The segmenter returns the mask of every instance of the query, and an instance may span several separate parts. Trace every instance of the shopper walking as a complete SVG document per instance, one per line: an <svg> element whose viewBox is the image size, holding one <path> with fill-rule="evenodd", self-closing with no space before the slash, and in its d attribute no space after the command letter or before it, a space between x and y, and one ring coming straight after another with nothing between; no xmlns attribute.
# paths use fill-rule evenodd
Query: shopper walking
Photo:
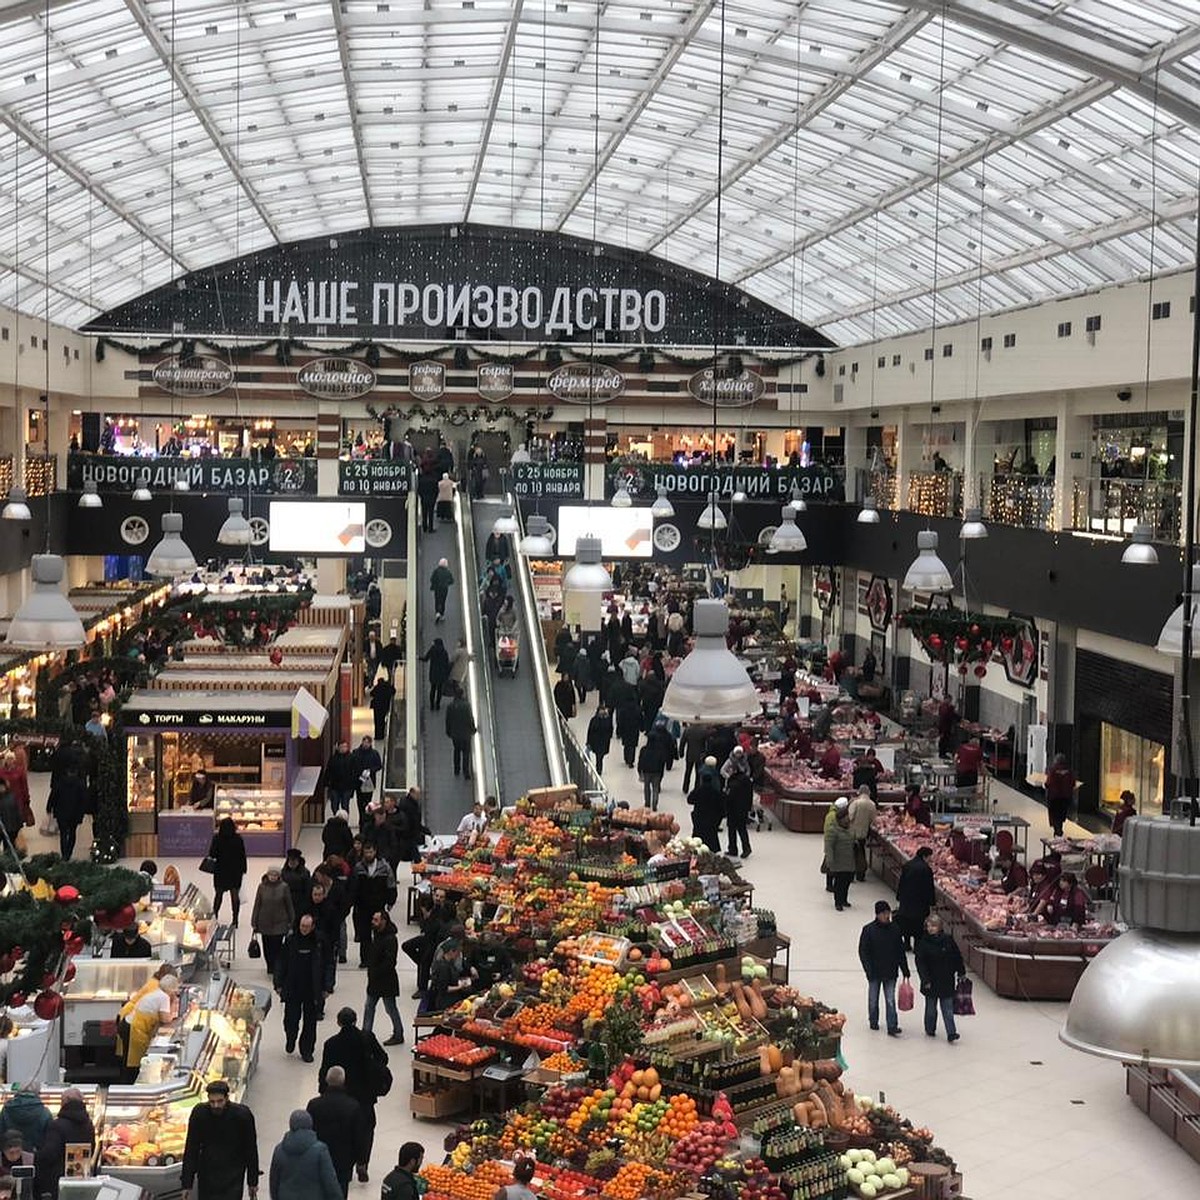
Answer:
<svg viewBox="0 0 1200 1200"><path fill-rule="evenodd" d="M273 978L276 961L285 937L294 927L296 918L291 889L283 879L279 867L270 867L262 877L254 898L251 920L251 933L260 940L267 973Z"/></svg>
<svg viewBox="0 0 1200 1200"><path fill-rule="evenodd" d="M733 750L721 769L725 790L725 809L728 842L727 857L737 857L739 840L743 859L751 856L751 847L748 835L748 823L753 807L753 778L751 766L744 748L739 744Z"/></svg>
<svg viewBox="0 0 1200 1200"><path fill-rule="evenodd" d="M908 962L900 932L892 922L890 905L887 901L881 900L875 903L875 919L863 927L860 936L858 954L868 981L868 1013L870 1028L877 1031L879 1027L879 996L881 989L885 1000L887 1031L889 1036L899 1036L901 1032L896 1005L895 993L897 977L901 973L906 981L911 977Z"/></svg>
<svg viewBox="0 0 1200 1200"><path fill-rule="evenodd" d="M354 763L350 754L348 740L339 740L326 765L325 774L325 786L333 814L344 812L348 817L350 810L350 802L356 791L357 779L354 769Z"/></svg>
<svg viewBox="0 0 1200 1200"><path fill-rule="evenodd" d="M357 1028L357 1016L353 1009L343 1008L337 1013L338 1032L324 1043L320 1073L322 1094L326 1089L325 1076L330 1067L340 1066L344 1069L346 1092L358 1101L362 1109L363 1146L361 1159L357 1165L357 1176L360 1182L368 1182L368 1168L376 1124L375 1106L381 1095L386 1095L391 1086L391 1076L387 1066L387 1054L374 1036Z"/></svg>
<svg viewBox="0 0 1200 1200"><path fill-rule="evenodd" d="M211 840L207 859L211 860L214 885L214 897L213 908L214 918L219 918L223 899L227 893L231 898L233 928L238 927L241 900L240 889L248 867L245 845L232 818L226 817L219 822L216 832Z"/></svg>
<svg viewBox="0 0 1200 1200"><path fill-rule="evenodd" d="M362 1126L363 1117L361 1105L345 1091L345 1070L339 1066L333 1066L325 1073L325 1091L309 1101L306 1107L313 1121L313 1128L318 1138L327 1147L343 1197L347 1196L355 1164L364 1160L365 1154Z"/></svg>
<svg viewBox="0 0 1200 1200"><path fill-rule="evenodd" d="M425 1189L422 1183L417 1180L417 1173L421 1167L425 1149L418 1143L408 1142L402 1145L399 1152L397 1165L384 1179L381 1188L381 1200L419 1200Z"/></svg>
<svg viewBox="0 0 1200 1200"><path fill-rule="evenodd" d="M849 888L854 876L855 861L853 832L850 828L848 814L849 801L845 798L839 798L834 805L834 819L826 824L824 842L825 868L832 883L835 908L838 912L851 906L848 897Z"/></svg>
<svg viewBox="0 0 1200 1200"><path fill-rule="evenodd" d="M501 1186L494 1195L492 1200L536 1200L536 1194L530 1187L536 1168L536 1161L528 1156L520 1159L514 1164L513 1171L514 1184Z"/></svg>
<svg viewBox="0 0 1200 1200"><path fill-rule="evenodd" d="M391 680L389 672L381 666L376 674L370 693L370 706L372 711L375 740L382 742L385 741L387 720L391 712L396 694L396 689Z"/></svg>
<svg viewBox="0 0 1200 1200"><path fill-rule="evenodd" d="M1046 775L1044 787L1050 823L1055 837L1062 837L1064 824L1067 818L1074 795L1076 782L1074 774L1067 764L1066 755L1057 753Z"/></svg>
<svg viewBox="0 0 1200 1200"><path fill-rule="evenodd" d="M195 1105L190 1114L181 1168L181 1200L189 1200L194 1187L197 1200L241 1200L245 1189L249 1192L250 1200L256 1200L260 1173L256 1129L253 1113L247 1106L229 1101L229 1085L221 1078L207 1083L206 1102Z"/></svg>
<svg viewBox="0 0 1200 1200"><path fill-rule="evenodd" d="M703 761L694 790L687 797L687 802L692 808L692 835L701 839L711 852L720 853L719 827L724 814L724 799L716 758L708 755Z"/></svg>
<svg viewBox="0 0 1200 1200"><path fill-rule="evenodd" d="M71 1086L62 1092L58 1114L47 1126L35 1159L36 1178L38 1182L39 1196L43 1199L57 1200L60 1180L66 1172L66 1145L87 1145L94 1150L95 1144L95 1130L85 1104L82 1092Z"/></svg>
<svg viewBox="0 0 1200 1200"><path fill-rule="evenodd" d="M641 735L641 719L640 706L631 688L618 702L615 709L615 727L617 736L622 744L624 762L629 769L634 767L637 748Z"/></svg>
<svg viewBox="0 0 1200 1200"><path fill-rule="evenodd" d="M927 1036L934 1037L937 1031L937 1017L940 1010L948 1041L953 1043L959 1040L954 1013L954 999L958 983L967 973L960 950L954 939L944 930L940 917L935 913L926 918L923 934L917 944L915 960L925 1002L924 1025Z"/></svg>
<svg viewBox="0 0 1200 1200"><path fill-rule="evenodd" d="M269 1169L269 1200L342 1200L344 1194L337 1178L328 1148L315 1134L312 1116L305 1110L294 1110L289 1117L289 1131L274 1149Z"/></svg>
<svg viewBox="0 0 1200 1200"><path fill-rule="evenodd" d="M312 918L315 932L319 935L320 959L322 966L321 985L316 994L317 1020L323 1019L325 999L334 992L336 986L337 948L341 918L336 902L331 897L325 884L321 880L325 878L319 871L313 875L309 898L301 908L301 920L305 914Z"/></svg>
<svg viewBox="0 0 1200 1200"><path fill-rule="evenodd" d="M358 944L358 964L360 968L367 968L367 950L372 939L372 918L376 912L390 910L397 900L397 884L395 874L389 863L379 855L377 846L370 841L363 844L362 858L356 865L351 877L350 892L355 940Z"/></svg>
<svg viewBox="0 0 1200 1200"><path fill-rule="evenodd" d="M359 746L351 755L357 779L356 794L360 831L366 820L367 808L374 794L383 765L381 756L374 746L372 738L364 736ZM375 728L379 730L378 713Z"/></svg>
<svg viewBox="0 0 1200 1200"><path fill-rule="evenodd" d="M285 861L280 873L283 880L288 886L291 893L293 912L298 916L303 909L311 891L311 877L306 865L304 855L296 848L289 848L285 856Z"/></svg>
<svg viewBox="0 0 1200 1200"><path fill-rule="evenodd" d="M299 920L297 928L284 942L277 960L274 975L275 988L283 1003L283 1021L286 1054L294 1053L298 1039L301 1058L306 1062L313 1061L318 1013L323 1006L325 981L325 961L330 952L324 934L318 932L312 914L304 914Z"/></svg>
<svg viewBox="0 0 1200 1200"><path fill-rule="evenodd" d="M53 1118L38 1094L36 1084L16 1085L16 1089L0 1110L0 1137L16 1132L22 1136L24 1145L35 1151L39 1150Z"/></svg>
<svg viewBox="0 0 1200 1200"><path fill-rule="evenodd" d="M445 611L449 590L455 581L449 569L447 558L441 558L430 577L430 588L434 596L435 608L435 621L440 622L445 619Z"/></svg>
<svg viewBox="0 0 1200 1200"><path fill-rule="evenodd" d="M897 907L895 922L901 934L906 950L912 950L920 937L926 920L935 902L935 882L930 860L934 852L929 845L920 846L915 855L902 866L896 891Z"/></svg>
<svg viewBox="0 0 1200 1200"><path fill-rule="evenodd" d="M603 761L610 750L613 733L613 723L611 713L605 705L601 704L589 722L586 733L586 743L593 755L597 774L603 775ZM579 657L586 659L586 654Z"/></svg>
<svg viewBox="0 0 1200 1200"><path fill-rule="evenodd" d="M706 755L707 740L711 731L709 726L693 723L686 726L682 735L684 766L684 773L682 789L684 793L688 792L694 771L697 773Z"/></svg>
<svg viewBox="0 0 1200 1200"><path fill-rule="evenodd" d="M664 773L670 763L668 740L664 730L663 736L657 736L653 731L649 734L637 757L637 769L639 778L642 783L645 807L653 811L657 810Z"/></svg>
<svg viewBox="0 0 1200 1200"><path fill-rule="evenodd" d="M575 716L577 711L576 691L572 679L565 673L560 675L553 689L553 698L558 711L564 719L569 720Z"/></svg>
<svg viewBox="0 0 1200 1200"><path fill-rule="evenodd" d="M878 814L878 808L872 796L871 785L863 784L859 786L858 793L850 802L848 810L849 823L854 837L855 877L860 882L866 881L867 857L866 848L869 835Z"/></svg>
<svg viewBox="0 0 1200 1200"><path fill-rule="evenodd" d="M417 479L417 489L420 511L422 532L433 532L435 528L435 508L438 496L438 478L431 459L428 463L423 461Z"/></svg>
<svg viewBox="0 0 1200 1200"><path fill-rule="evenodd" d="M436 637L425 654L421 656L421 661L428 663L429 691L429 708L435 712L440 709L447 682L451 677L451 662L441 637Z"/></svg>
<svg viewBox="0 0 1200 1200"><path fill-rule="evenodd" d="M466 780L471 780L471 741L476 731L476 723L468 700L460 691L449 703L446 714L446 735L450 738L453 748L453 767L456 778L461 773Z"/></svg>
<svg viewBox="0 0 1200 1200"><path fill-rule="evenodd" d="M56 775L50 789L47 805L47 814L57 821L60 843L60 855L65 860L70 860L74 851L79 826L83 820L88 808L89 797L86 777L70 769ZM5 809L11 809L12 817L6 811L1 819L13 842L22 829L24 818L20 812L19 797L5 785L7 800L4 804ZM15 831L9 828L15 824Z"/></svg>
<svg viewBox="0 0 1200 1200"><path fill-rule="evenodd" d="M404 1043L404 1027L396 1002L400 990L397 970L398 944L397 931L387 912L381 909L373 914L371 921L371 937L367 947L366 968L367 972L366 995L362 1028L367 1035L372 1032L375 1009L381 1001L392 1023L392 1033L383 1045L398 1045Z"/></svg>

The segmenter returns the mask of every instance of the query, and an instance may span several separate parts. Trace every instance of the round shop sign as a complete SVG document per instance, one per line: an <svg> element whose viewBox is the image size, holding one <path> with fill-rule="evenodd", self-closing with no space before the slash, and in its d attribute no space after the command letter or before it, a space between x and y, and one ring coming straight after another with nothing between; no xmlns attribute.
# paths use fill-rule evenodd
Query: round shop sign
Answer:
<svg viewBox="0 0 1200 1200"><path fill-rule="evenodd" d="M306 393L317 398L332 399L354 399L371 393L376 388L377 378L375 371L368 365L347 357L326 357L306 363L297 372L296 381L299 388Z"/></svg>
<svg viewBox="0 0 1200 1200"><path fill-rule="evenodd" d="M556 399L575 404L605 403L620 396L624 391L625 381L623 374L607 364L572 363L563 365L554 370L547 379L547 388Z"/></svg>
<svg viewBox="0 0 1200 1200"><path fill-rule="evenodd" d="M509 363L481 363L477 370L477 391L482 399L492 402L500 402L512 396L514 388L514 367Z"/></svg>
<svg viewBox="0 0 1200 1200"><path fill-rule="evenodd" d="M701 402L720 407L740 407L752 405L765 395L766 386L762 376L752 371L742 370L738 375L731 375L726 372L709 367L695 373L688 380L688 390L693 397Z"/></svg>
<svg viewBox="0 0 1200 1200"><path fill-rule="evenodd" d="M176 355L161 361L152 370L152 382L167 394L185 397L206 397L218 395L232 385L234 378L233 368L227 363L211 356L195 356L183 357Z"/></svg>
<svg viewBox="0 0 1200 1200"><path fill-rule="evenodd" d="M270 526L267 520L258 516L253 516L248 519L251 530L251 545L258 547L268 543L270 535Z"/></svg>

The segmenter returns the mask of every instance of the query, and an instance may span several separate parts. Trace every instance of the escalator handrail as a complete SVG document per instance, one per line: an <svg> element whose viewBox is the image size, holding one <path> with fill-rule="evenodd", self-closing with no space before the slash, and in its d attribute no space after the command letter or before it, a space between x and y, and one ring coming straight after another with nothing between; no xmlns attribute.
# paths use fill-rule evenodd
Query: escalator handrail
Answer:
<svg viewBox="0 0 1200 1200"><path fill-rule="evenodd" d="M420 651L417 612L419 582L417 564L417 513L418 501L415 489L410 487L406 504L407 543L409 549L406 578L405 643L405 680L404 695L405 717L405 758L407 786L422 786L419 723L419 698L421 691L419 664ZM395 704L388 721L395 712Z"/></svg>

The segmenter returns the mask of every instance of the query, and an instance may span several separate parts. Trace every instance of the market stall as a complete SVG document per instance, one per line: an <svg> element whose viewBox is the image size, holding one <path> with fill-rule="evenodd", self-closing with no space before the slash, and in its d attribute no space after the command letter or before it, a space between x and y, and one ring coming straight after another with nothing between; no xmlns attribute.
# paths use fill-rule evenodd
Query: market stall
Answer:
<svg viewBox="0 0 1200 1200"><path fill-rule="evenodd" d="M282 856L298 826L290 802L292 780L300 769L292 728L292 692L174 691L145 690L132 693L123 709L128 779L129 834L126 854L189 855L198 859L206 854L216 823L226 816L234 819L251 855ZM194 789L200 770L206 774Z"/></svg>
<svg viewBox="0 0 1200 1200"><path fill-rule="evenodd" d="M901 868L923 844L931 845L938 909L970 969L1000 996L1023 999L1069 1000L1087 964L1121 930L1111 922L1093 919L1082 925L1051 926L1030 913L1030 900L1023 888L1009 895L988 885L988 875L981 865L968 865L971 859L986 861L986 855L968 855L968 862L956 857L950 847L951 823L940 823L931 830L892 812L881 815L868 848L869 865L888 887L895 889ZM961 836L981 841L990 835L990 827L975 825Z"/></svg>

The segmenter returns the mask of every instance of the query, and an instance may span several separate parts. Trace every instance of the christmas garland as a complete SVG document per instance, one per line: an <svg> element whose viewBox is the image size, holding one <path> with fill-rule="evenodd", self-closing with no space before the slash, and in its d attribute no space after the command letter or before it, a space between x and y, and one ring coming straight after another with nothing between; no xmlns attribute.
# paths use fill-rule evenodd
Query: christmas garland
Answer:
<svg viewBox="0 0 1200 1200"><path fill-rule="evenodd" d="M149 879L128 869L85 862L65 861L55 854L41 854L28 859L22 866L28 885L0 896L0 1000L16 1008L31 998L37 1015L49 1020L61 1014L63 1004L59 986L75 975L69 960L86 946L95 926L104 929L122 929L136 921L135 902L149 891ZM6 852L0 867L12 877L23 870Z"/></svg>
<svg viewBox="0 0 1200 1200"><path fill-rule="evenodd" d="M196 598L190 597L176 602L156 615L153 625L153 635L170 644L189 637L214 639L228 646L261 649L294 625L299 612L310 600L311 592L280 595L256 595L233 600L196 603Z"/></svg>
<svg viewBox="0 0 1200 1200"><path fill-rule="evenodd" d="M415 416L426 421L433 420L444 421L456 427L481 420L492 423L505 419L516 421L547 420L553 415L553 408L527 407L522 414L507 405L498 408L490 405L480 404L471 408L461 405L452 410L443 405L428 410L422 405L416 404L406 410L393 405L381 411L370 405L366 406L368 414L380 422L391 419L412 420Z"/></svg>
<svg viewBox="0 0 1200 1200"><path fill-rule="evenodd" d="M995 652L1011 654L1015 637L1021 632L1022 622L1009 617L997 617L951 609L910 610L897 614L897 625L908 630L933 662L958 666L959 673L965 675L974 663L974 675L982 679Z"/></svg>

